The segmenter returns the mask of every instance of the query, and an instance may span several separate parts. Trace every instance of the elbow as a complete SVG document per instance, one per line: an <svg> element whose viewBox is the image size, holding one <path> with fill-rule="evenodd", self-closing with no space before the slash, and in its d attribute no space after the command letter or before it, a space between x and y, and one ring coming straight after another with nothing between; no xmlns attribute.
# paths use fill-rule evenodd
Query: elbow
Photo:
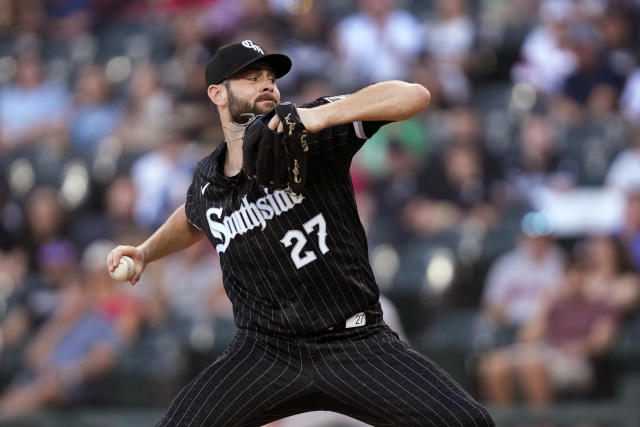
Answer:
<svg viewBox="0 0 640 427"><path fill-rule="evenodd" d="M417 111L416 113L423 111L429 104L431 99L431 95L428 89L423 86L424 85L418 84L411 84L411 88L412 94Z"/></svg>
<svg viewBox="0 0 640 427"><path fill-rule="evenodd" d="M406 116L402 120L412 117L421 112L429 105L431 97L429 90L420 84L407 84L404 89L402 96L403 102L406 108L405 112Z"/></svg>

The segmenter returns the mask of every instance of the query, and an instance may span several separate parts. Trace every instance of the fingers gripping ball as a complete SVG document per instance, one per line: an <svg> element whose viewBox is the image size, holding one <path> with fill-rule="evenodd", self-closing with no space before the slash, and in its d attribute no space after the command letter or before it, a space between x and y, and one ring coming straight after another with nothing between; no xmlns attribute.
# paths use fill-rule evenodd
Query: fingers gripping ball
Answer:
<svg viewBox="0 0 640 427"><path fill-rule="evenodd" d="M136 271L136 267L135 263L132 258L126 256L122 256L119 261L118 266L112 271L110 271L110 274L113 279L122 282L131 280L135 275Z"/></svg>

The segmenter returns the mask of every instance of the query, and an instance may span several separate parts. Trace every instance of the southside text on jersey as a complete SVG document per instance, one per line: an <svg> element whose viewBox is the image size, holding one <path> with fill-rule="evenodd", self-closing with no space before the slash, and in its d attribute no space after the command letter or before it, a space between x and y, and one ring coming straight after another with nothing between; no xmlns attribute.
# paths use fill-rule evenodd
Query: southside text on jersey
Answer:
<svg viewBox="0 0 640 427"><path fill-rule="evenodd" d="M266 226L266 221L291 209L297 204L302 203L304 196L298 195L280 190L275 190L271 195L266 187L264 191L266 195L257 199L255 203L247 201L247 196L243 197L241 207L230 214L222 217L223 207L211 207L207 209L206 218L212 234L214 238L219 239L221 243L216 244L216 250L220 253L224 252L233 238L259 226L263 231ZM215 221L214 217L220 221Z"/></svg>

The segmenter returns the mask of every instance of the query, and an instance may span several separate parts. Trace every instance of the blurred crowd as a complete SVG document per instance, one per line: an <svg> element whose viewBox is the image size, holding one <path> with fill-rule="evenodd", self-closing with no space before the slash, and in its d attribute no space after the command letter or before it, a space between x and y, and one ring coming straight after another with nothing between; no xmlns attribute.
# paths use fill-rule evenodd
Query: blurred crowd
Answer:
<svg viewBox="0 0 640 427"><path fill-rule="evenodd" d="M351 172L360 213L368 235L372 265L383 292L394 302L414 346L427 351L431 344L424 334L450 312L465 310L473 312L464 374L473 379L474 393L487 402L501 404L522 401L542 406L571 393L585 396L602 386L602 363L631 327L640 332L638 313L640 254L640 3L636 0L357 0L0 0L0 413L23 413L47 406L118 402L162 405L233 335L233 323L215 251L205 242L150 266L136 287L112 282L105 267L107 252L117 244L139 244L183 201L197 161L213 150L223 137L218 120L205 93L204 66L217 47L233 41L252 40L267 52L284 52L293 59L293 70L278 82L283 99L302 104L321 96L345 94L377 81L399 79L423 84L431 93L430 108L409 121L386 125L356 155Z"/></svg>

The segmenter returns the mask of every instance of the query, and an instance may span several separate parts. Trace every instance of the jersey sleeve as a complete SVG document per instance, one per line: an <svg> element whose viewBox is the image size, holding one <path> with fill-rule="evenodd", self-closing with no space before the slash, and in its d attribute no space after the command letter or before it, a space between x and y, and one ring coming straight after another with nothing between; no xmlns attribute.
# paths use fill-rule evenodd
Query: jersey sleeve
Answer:
<svg viewBox="0 0 640 427"><path fill-rule="evenodd" d="M371 136L381 127L390 122L384 121L358 121L350 123L334 126L309 135L310 154L314 160L324 164L329 168L333 168L337 166L349 166L354 155ZM301 108L313 108L328 103L337 101L346 97L348 95L342 95L331 97L323 97L309 103L302 105Z"/></svg>
<svg viewBox="0 0 640 427"><path fill-rule="evenodd" d="M185 206L185 214L188 220L193 226L202 231L203 231L203 227L201 217L197 205L198 189L197 191L198 186L197 182L198 178L198 171L196 170L193 180L191 184L188 189L186 197Z"/></svg>

